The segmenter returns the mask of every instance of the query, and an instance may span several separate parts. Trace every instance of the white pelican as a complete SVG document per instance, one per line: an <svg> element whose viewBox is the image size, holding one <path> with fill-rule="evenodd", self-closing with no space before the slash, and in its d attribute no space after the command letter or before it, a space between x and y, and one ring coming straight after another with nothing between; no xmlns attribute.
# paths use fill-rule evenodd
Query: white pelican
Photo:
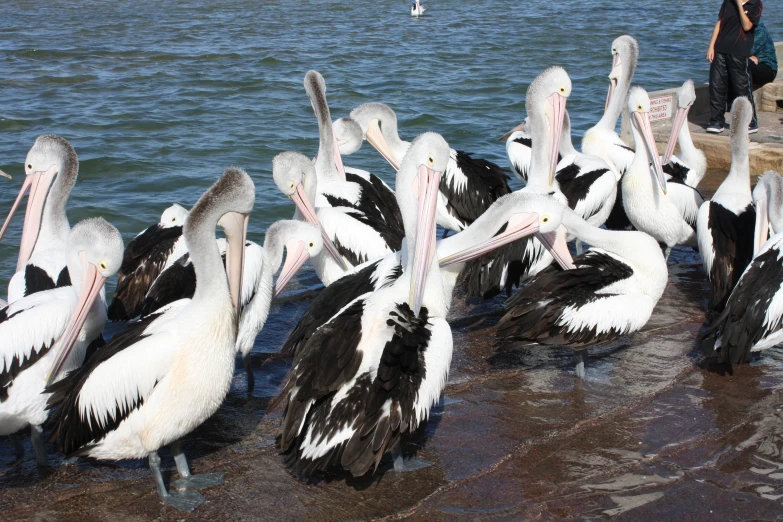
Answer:
<svg viewBox="0 0 783 522"><path fill-rule="evenodd" d="M725 308L711 328L717 329L715 346L720 362L739 364L749 361L751 352L760 351L783 343L783 179L777 172L767 172L759 178L752 195L756 203L755 249L757 253L739 279L726 304ZM767 240L770 226L774 235Z"/></svg>
<svg viewBox="0 0 783 522"><path fill-rule="evenodd" d="M693 144L688 125L688 113L696 98L694 85L691 80L687 80L678 91L678 109L672 124L672 128L665 152L661 161L665 173L670 176L671 181L684 183L695 188L704 176L707 168L707 162L704 153ZM680 145L680 152L678 156L673 155L676 144Z"/></svg>
<svg viewBox="0 0 783 522"><path fill-rule="evenodd" d="M75 150L65 139L54 135L43 135L38 137L27 155L25 162L25 180L19 193L0 232L0 239L4 235L11 220L29 188L29 194L16 271L8 285L8 299L10 303L39 291L70 285L70 279L66 264L66 246L70 228L66 213L67 200L78 176L79 163Z"/></svg>
<svg viewBox="0 0 783 522"><path fill-rule="evenodd" d="M437 219L438 224L449 230L458 231L466 227L485 211L495 200L511 191L508 185L508 177L499 166L486 160L472 157L471 154L451 149L449 162L441 182ZM411 143L400 139L397 128L397 117L392 109L382 103L367 103L354 109L349 116L361 125L364 137L395 170Z"/></svg>
<svg viewBox="0 0 783 522"><path fill-rule="evenodd" d="M267 230L263 247L251 241L245 241L244 260L240 306L240 320L236 346L241 355L247 378L247 390L249 395L253 392L255 384L251 353L256 337L263 327L268 316L272 297L276 296L305 262L320 253L323 245L318 227L310 224L297 221L281 220L271 225ZM196 273L188 253L160 274L145 297L141 310L142 318L150 315L178 300L192 298L196 288ZM272 295L272 278L280 266L287 250L286 263L278 280L278 290ZM224 238L218 238L217 242L224 264L226 257L227 246Z"/></svg>
<svg viewBox="0 0 783 522"><path fill-rule="evenodd" d="M529 86L526 97L527 128L532 138L532 154L529 179L523 191L548 195L567 205L567 199L555 182L555 172L567 99L571 92L571 81L565 70L559 67L550 67L540 74ZM526 237L497 249L489 255L468 263L460 276L469 296L494 297L504 288L509 296L513 288L551 264L553 258L537 238Z"/></svg>
<svg viewBox="0 0 783 522"><path fill-rule="evenodd" d="M102 290L106 279L115 273L120 265L123 247L121 236L115 228L100 217L79 222L69 234L66 251L67 264L74 285L46 290L20 298L0 310L0 354L2 358L0 369L0 435L11 435L30 425L32 446L39 465L45 465L47 461L42 425L48 417L47 394L43 393L48 381L56 380L81 365L87 353L103 340L101 336L106 318L106 306ZM17 453L23 452L17 441Z"/></svg>
<svg viewBox="0 0 783 522"><path fill-rule="evenodd" d="M667 195L667 185L661 165L650 122L650 102L646 91L639 87L633 87L628 98L628 107L635 143L635 158L621 179L622 193L622 204L631 223L635 228L649 234L665 246L667 260L672 247L681 244L697 247L696 226L696 214L702 201L695 190L685 185L671 184L671 194ZM683 193L673 190L675 186L680 190L689 192L690 200L682 197Z"/></svg>
<svg viewBox="0 0 783 522"><path fill-rule="evenodd" d="M200 478L192 477L179 441L213 414L221 404L230 387L234 369L244 244L248 216L255 202L255 188L249 176L241 169L229 168L193 207L184 227L184 236L197 276L197 287L192 300L180 300L156 314L134 323L89 358L85 365L46 390L52 393L49 404L58 407L52 419L52 437L58 440L65 454L111 460L149 457L149 464L162 502L184 510L192 510L205 499L192 489L222 483L222 473ZM158 449L170 444L185 491L167 491L161 475ZM219 225L224 229L228 244L227 271L223 265L215 239L215 229Z"/></svg>
<svg viewBox="0 0 783 522"><path fill-rule="evenodd" d="M556 185L565 196L569 206L581 217L594 226L603 225L612 209L616 197L617 183L613 167L600 157L581 153L576 150L572 143L569 113L565 111L554 180ZM506 147L510 162L521 179L526 183L531 156L532 137L525 131L525 122L508 133ZM577 242L577 251L581 254L581 244Z"/></svg>
<svg viewBox="0 0 783 522"><path fill-rule="evenodd" d="M328 235L328 230L324 229L324 239L330 258L325 255L320 256L316 265L323 265L319 273L325 285L340 276L349 267L371 259L382 257L401 248L401 241L404 234L399 210L393 191L378 178L368 173L360 175L355 171L347 172L342 162L339 147L335 137L325 92L326 88L324 78L317 71L309 71L305 77L304 84L318 122L319 130L319 148L315 163L317 178L315 198L309 201L318 209L325 207L339 207L341 216L339 227L332 230L334 237Z"/></svg>
<svg viewBox="0 0 783 522"><path fill-rule="evenodd" d="M296 207L295 218L307 221L321 228L325 249L311 260L315 270L324 285L328 286L346 273L334 260L335 255L352 266L390 254L399 249L392 250L385 238L394 237L394 243L401 245L404 231L399 231L394 227L380 227L380 221L369 222L365 213L348 206L314 206L312 202L317 200L319 182L313 164L305 165L302 162L303 155L293 152L285 152L277 155L273 161L273 178L280 191L292 199ZM379 252L386 252L379 256Z"/></svg>
<svg viewBox="0 0 783 522"><path fill-rule="evenodd" d="M148 291L160 273L187 252L182 234L182 229L189 212L178 204L173 204L162 213L159 223L147 228L130 241L126 247L118 276L117 286L111 303L108 309L108 318L112 321L126 321L136 317L141 313L141 306Z"/></svg>
<svg viewBox="0 0 783 522"><path fill-rule="evenodd" d="M718 310L722 309L737 282L753 256L753 232L756 216L751 193L748 148L748 126L753 115L753 109L748 99L740 97L733 102L731 110L730 140L732 155L732 163L729 172L711 200L700 207L697 219L698 243L704 267L711 285L713 306Z"/></svg>
<svg viewBox="0 0 783 522"><path fill-rule="evenodd" d="M532 208L541 208L540 200L550 198L544 195L521 191L517 191L500 198L483 214L463 231L437 241L436 252L441 270L446 306L450 308L453 289L465 263L513 241L534 234L543 237L543 243L563 269L573 268L564 235L555 233L556 228L547 227L548 219L545 215L531 221ZM356 267L342 278L320 292L312 302L282 347L281 353L295 354L318 329L357 297L389 286L398 280L403 272L403 260L408 253L404 250L380 259Z"/></svg>
<svg viewBox="0 0 783 522"><path fill-rule="evenodd" d="M420 4L419 0L415 0L415 3L411 5L411 16L413 16L417 17L423 15L425 11L425 7Z"/></svg>
<svg viewBox="0 0 783 522"><path fill-rule="evenodd" d="M569 232L592 246L588 252L573 259L574 269L564 271L553 265L540 273L506 302L506 313L497 324L497 335L503 339L524 342L534 342L546 345L567 345L577 350L577 376L584 377L585 348L597 344L607 342L640 329L645 325L664 290L668 279L667 266L659 246L653 238L643 232L605 230L590 225L571 210L561 206L561 212L549 212L551 219L565 226Z"/></svg>
<svg viewBox="0 0 783 522"><path fill-rule="evenodd" d="M413 431L427 419L430 409L438 400L447 380L452 351L451 329L445 320L446 306L442 282L435 253L435 218L439 179L449 160L449 145L437 134L425 133L414 140L402 161L397 175L396 192L405 225L408 247L404 274L394 284L355 299L315 333L299 350L282 392L276 401L286 405L280 448L287 454L290 465L305 474L337 465L356 476L365 475L391 449L395 454L395 466L402 463L398 446L402 435Z"/></svg>

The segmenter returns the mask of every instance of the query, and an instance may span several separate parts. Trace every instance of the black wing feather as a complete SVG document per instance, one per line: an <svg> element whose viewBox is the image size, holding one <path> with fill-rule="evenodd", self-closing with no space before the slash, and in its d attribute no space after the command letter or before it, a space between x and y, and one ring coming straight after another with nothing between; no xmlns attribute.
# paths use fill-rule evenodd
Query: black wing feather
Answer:
<svg viewBox="0 0 783 522"><path fill-rule="evenodd" d="M755 209L751 204L738 215L727 209L715 201L710 201L708 226L712 237L714 256L710 272L710 280L713 304L716 310L722 310L734 287L753 257L753 244L755 221Z"/></svg>
<svg viewBox="0 0 783 522"><path fill-rule="evenodd" d="M509 178L501 167L487 160L472 157L471 154L456 150L456 165L467 179L466 185L462 191L458 191L456 187L456 175L452 176L445 175L441 177L440 190L447 198L447 208L450 213L467 227L476 219L487 210L492 203L502 196L511 192L508 182Z"/></svg>

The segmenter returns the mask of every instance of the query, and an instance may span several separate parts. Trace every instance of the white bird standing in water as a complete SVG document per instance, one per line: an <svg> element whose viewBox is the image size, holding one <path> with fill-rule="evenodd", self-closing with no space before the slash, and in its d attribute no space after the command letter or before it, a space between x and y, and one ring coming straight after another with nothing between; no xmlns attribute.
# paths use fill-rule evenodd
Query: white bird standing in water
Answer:
<svg viewBox="0 0 783 522"><path fill-rule="evenodd" d="M245 237L248 217L255 202L255 187L249 176L241 169L229 168L193 207L184 228L184 236L197 276L197 286L193 299L177 301L159 312L131 325L92 356L85 365L46 390L52 394L48 405L58 407L52 419L52 437L58 440L65 454L111 460L149 457L149 464L162 502L184 510L192 510L205 500L195 489L222 483L222 474L192 477L179 441L212 415L219 407L229 390L234 372ZM158 449L171 444L171 448L185 491L167 491L161 473ZM224 268L215 238L216 226L224 228L228 246L227 262Z"/></svg>
<svg viewBox="0 0 783 522"><path fill-rule="evenodd" d="M41 291L19 299L0 310L0 435L11 435L30 425L32 446L39 466L47 463L42 426L48 415L46 385L80 366L86 357L102 340L101 336L106 319L106 305L102 290L106 279L115 273L120 265L123 247L122 239L118 230L100 217L79 222L71 231L67 243L67 266L72 276L73 285ZM24 453L20 444L16 441L18 454Z"/></svg>
<svg viewBox="0 0 783 522"><path fill-rule="evenodd" d="M411 7L411 16L413 16L417 17L423 15L425 11L425 7L421 5L419 0L415 0L415 2Z"/></svg>

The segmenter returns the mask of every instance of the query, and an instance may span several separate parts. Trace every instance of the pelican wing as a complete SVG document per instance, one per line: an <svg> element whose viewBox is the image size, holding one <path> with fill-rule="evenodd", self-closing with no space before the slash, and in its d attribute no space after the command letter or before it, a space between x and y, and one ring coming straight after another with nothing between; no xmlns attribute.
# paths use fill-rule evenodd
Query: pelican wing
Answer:
<svg viewBox="0 0 783 522"><path fill-rule="evenodd" d="M685 221L695 230L697 226L697 217L699 209L704 202L704 200L698 190L687 185L678 183L673 183L667 186L667 196L677 208Z"/></svg>
<svg viewBox="0 0 783 522"><path fill-rule="evenodd" d="M2 358L0 370L0 402L8 397L8 389L20 373L34 364L49 351L57 339L63 335L77 300L72 288L60 288L33 294L18 300L0 310L0 354Z"/></svg>

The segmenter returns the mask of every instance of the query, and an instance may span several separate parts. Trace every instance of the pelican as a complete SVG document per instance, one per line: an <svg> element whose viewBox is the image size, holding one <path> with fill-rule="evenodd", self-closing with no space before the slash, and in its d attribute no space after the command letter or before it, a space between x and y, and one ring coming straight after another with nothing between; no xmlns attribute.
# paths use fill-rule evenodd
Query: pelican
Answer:
<svg viewBox="0 0 783 522"><path fill-rule="evenodd" d="M529 86L526 97L527 127L531 135L533 148L528 182L523 191L548 195L567 205L567 199L555 182L555 171L564 118L566 101L571 92L571 81L565 70L559 67L550 67L539 75ZM497 249L492 254L468 263L460 276L469 296L494 297L504 288L508 296L513 288L551 264L553 258L536 237L526 237Z"/></svg>
<svg viewBox="0 0 783 522"><path fill-rule="evenodd" d="M778 173L769 171L760 177L753 191L753 198L756 204L755 235L755 256L740 277L728 300L724 309L711 328L717 330L715 346L720 362L739 364L749 361L751 353L773 347L783 342L783 262L783 179ZM766 240L771 227L773 235ZM736 120L732 119L732 130Z"/></svg>
<svg viewBox="0 0 783 522"><path fill-rule="evenodd" d="M751 194L748 149L748 126L753 114L753 109L748 99L739 97L733 102L731 110L730 140L732 155L732 162L729 172L710 201L699 208L697 220L698 241L704 267L710 281L713 305L718 310L722 309L737 282L753 256L753 232L756 215Z"/></svg>
<svg viewBox="0 0 783 522"><path fill-rule="evenodd" d="M704 176L707 168L707 162L704 153L693 145L688 125L688 113L696 99L694 84L691 80L687 80L677 92L678 109L672 124L672 128L665 152L661 160L665 174L670 176L669 181L684 183L695 188ZM677 144L681 147L679 156L672 155Z"/></svg>
<svg viewBox="0 0 783 522"><path fill-rule="evenodd" d="M667 261L673 246L682 244L697 247L696 228L696 215L700 203L692 196L688 206L679 193L667 195L667 184L660 162L649 118L650 105L649 98L645 90L639 87L633 87L628 98L628 108L631 119L636 151L632 162L622 179L622 203L632 226L649 234L665 246ZM679 185L679 189L683 189L694 194L695 190L685 185Z"/></svg>
<svg viewBox="0 0 783 522"><path fill-rule="evenodd" d="M277 155L273 161L273 178L279 190L292 199L296 207L295 218L305 220L321 228L325 249L311 260L315 270L324 285L328 286L347 273L334 260L335 256L352 266L390 254L399 249L393 250L384 238L394 236L394 241L401 246L402 236L395 228L374 228L365 219L366 215L350 207L330 206L314 207L312 202L316 201L319 183L314 165L302 165L302 154L292 152L285 152ZM294 163L303 167L294 171L289 167Z"/></svg>
<svg viewBox="0 0 783 522"><path fill-rule="evenodd" d="M497 336L507 341L533 342L545 345L568 345L576 350L576 372L579 377L584 377L585 348L610 341L638 330L645 325L664 290L668 279L667 266L659 246L653 238L643 232L605 230L590 225L575 213L561 205L560 211L546 210L554 225L561 224L572 234L592 246L587 252L573 259L574 269L564 271L554 266L545 269L506 302L506 312L497 325ZM549 206L559 205L550 198Z"/></svg>
<svg viewBox="0 0 783 522"><path fill-rule="evenodd" d="M543 244L563 269L573 268L564 235L548 229L546 216L540 216L538 222L530 219L531 209L548 196L521 191L517 191L500 198L483 214L463 231L436 242L436 254L439 260L447 309L450 308L453 290L465 263L522 237L537 234ZM320 292L312 302L284 344L281 353L296 354L301 346L325 323L356 298L389 286L397 281L403 274L403 260L407 254L405 250L356 267L342 278Z"/></svg>
<svg viewBox="0 0 783 522"><path fill-rule="evenodd" d="M609 76L610 84L604 114L597 124L586 131L583 137L581 147L583 153L600 157L614 167L614 171L618 182L623 174L629 167L634 157L634 151L622 141L616 131L616 126L626 100L638 59L638 45L635 39L627 35L623 35L614 40L612 44L613 65Z"/></svg>
<svg viewBox="0 0 783 522"><path fill-rule="evenodd" d="M500 167L486 160L474 158L468 153L451 149L449 163L441 180L440 195L438 203L437 223L448 230L459 231L471 223L487 209L495 200L511 191L508 185L508 178ZM392 109L382 103L368 103L355 108L349 116L361 126L364 137L381 155L396 170L410 143L400 139L397 129L397 117Z"/></svg>
<svg viewBox="0 0 783 522"><path fill-rule="evenodd" d="M238 168L229 168L192 208L182 232L197 275L197 286L193 299L177 301L159 312L134 323L104 346L79 369L47 389L51 394L48 406L58 408L52 418L52 438L58 440L65 454L109 460L148 458L159 496L164 503L185 510L192 510L205 500L193 489L222 483L222 474L200 477L192 477L179 441L218 410L230 387L234 368L244 246L248 216L255 202L255 188L249 176ZM158 449L170 445L185 492L166 489L161 473ZM225 269L215 240L215 229L219 225L224 229L228 244L228 257Z"/></svg>
<svg viewBox="0 0 783 522"><path fill-rule="evenodd" d="M129 242L123 255L122 264L118 273L118 281L113 300L108 309L108 319L114 321L126 321L138 316L141 312L141 307L145 297L156 278L175 261L186 253L185 243L182 237L182 229L189 212L179 204L173 204L162 213L159 223L148 227Z"/></svg>
<svg viewBox="0 0 783 522"><path fill-rule="evenodd" d="M572 145L569 113L565 110L554 181L567 199L569 207L595 227L603 225L612 209L616 197L617 183L613 168L604 159L579 152ZM522 180L526 183L531 156L532 138L524 129L525 123L509 132L506 147L510 162ZM581 246L579 242L576 249L581 253Z"/></svg>
<svg viewBox="0 0 783 522"><path fill-rule="evenodd" d="M29 194L16 271L8 285L8 299L10 303L36 292L71 285L71 280L66 264L66 247L70 228L66 213L67 200L78 176L79 162L75 151L68 141L56 135L43 135L38 137L27 155L25 162L25 181L0 231L0 239L5 234L13 216L28 190Z"/></svg>
<svg viewBox="0 0 783 522"><path fill-rule="evenodd" d="M263 327L268 316L272 298L276 296L305 262L320 253L323 245L318 227L310 224L297 221L281 220L271 225L267 230L263 247L251 241L245 241L244 260L240 306L240 322L237 337L237 352L241 354L246 374L248 395L253 392L255 384L251 353L256 337ZM193 298L196 286L196 274L189 253L163 271L155 281L147 295L141 308L143 318L180 299ZM272 295L272 279L282 263L284 251L288 253L285 264L278 279L278 290ZM216 241L225 264L227 245L223 237Z"/></svg>
<svg viewBox="0 0 783 522"><path fill-rule="evenodd" d="M377 467L385 452L392 450L397 468L403 465L398 446L402 435L413 431L427 419L430 409L438 400L447 380L452 351L451 329L445 320L446 306L442 282L435 253L435 218L439 179L449 160L449 145L437 134L425 133L414 140L402 161L397 175L396 192L405 225L408 247L404 274L390 286L365 294L348 304L301 347L277 402L285 405L281 444L291 466L305 474L337 465L358 477Z"/></svg>
<svg viewBox="0 0 783 522"><path fill-rule="evenodd" d="M426 10L425 7L420 4L419 0L415 0L415 2L411 7L411 16L416 16L414 17L422 16Z"/></svg>
<svg viewBox="0 0 783 522"><path fill-rule="evenodd" d="M102 291L105 281L119 269L123 248L122 240L118 230L101 218L92 218L79 223L69 232L66 249L66 259L73 285L41 291L18 299L0 310L0 353L2 357L0 376L0 435L11 435L30 425L32 446L39 466L47 463L42 426L48 415L47 394L43 393L48 381L55 381L81 365L86 355L99 343L106 318L106 305ZM24 450L15 439L17 452L21 458Z"/></svg>

